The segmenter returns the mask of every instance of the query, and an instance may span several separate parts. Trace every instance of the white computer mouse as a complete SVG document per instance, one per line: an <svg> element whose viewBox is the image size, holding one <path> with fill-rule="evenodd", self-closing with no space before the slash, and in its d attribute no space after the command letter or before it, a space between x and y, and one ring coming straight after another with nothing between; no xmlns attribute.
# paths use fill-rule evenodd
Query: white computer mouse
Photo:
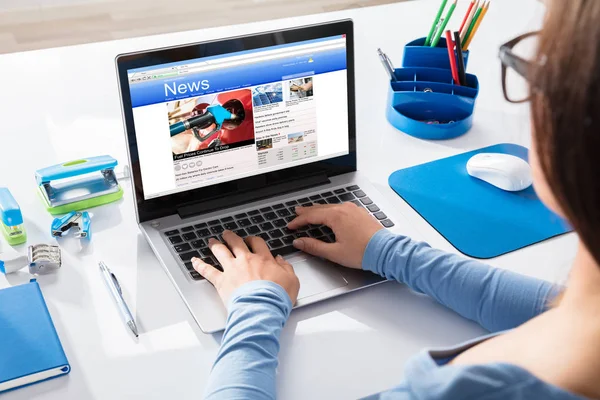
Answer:
<svg viewBox="0 0 600 400"><path fill-rule="evenodd" d="M482 180L494 186L506 191L521 191L532 185L532 176L531 169L528 163L520 158L512 155L496 153L480 153L470 158L467 164L467 170L468 174L475 178Z"/></svg>

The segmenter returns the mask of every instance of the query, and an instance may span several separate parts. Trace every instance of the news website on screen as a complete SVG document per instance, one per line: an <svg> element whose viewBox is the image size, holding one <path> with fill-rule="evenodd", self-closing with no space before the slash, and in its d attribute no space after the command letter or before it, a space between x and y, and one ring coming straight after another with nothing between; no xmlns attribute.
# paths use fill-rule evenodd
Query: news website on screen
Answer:
<svg viewBox="0 0 600 400"><path fill-rule="evenodd" d="M142 68L128 71L135 129L145 199L153 198L347 154L349 150L346 57L346 40L344 35L314 40Z"/></svg>

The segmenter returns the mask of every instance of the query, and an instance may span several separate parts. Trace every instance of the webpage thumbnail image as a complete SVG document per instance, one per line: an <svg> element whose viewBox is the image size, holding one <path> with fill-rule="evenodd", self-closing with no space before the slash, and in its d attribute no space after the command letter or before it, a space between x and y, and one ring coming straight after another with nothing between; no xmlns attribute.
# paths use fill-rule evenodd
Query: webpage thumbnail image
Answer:
<svg viewBox="0 0 600 400"><path fill-rule="evenodd" d="M303 98L312 97L313 95L313 77L308 77L304 78L291 80L288 82L289 88L289 99L292 100Z"/></svg>
<svg viewBox="0 0 600 400"><path fill-rule="evenodd" d="M254 106L257 107L265 105L280 103L283 101L283 86L281 82L258 86L253 89L253 98Z"/></svg>
<svg viewBox="0 0 600 400"><path fill-rule="evenodd" d="M233 91L184 99L166 103L170 130L173 159L178 160L254 144L255 140L252 93L249 89Z"/></svg>
<svg viewBox="0 0 600 400"><path fill-rule="evenodd" d="M270 149L274 148L273 147L273 139L271 138L267 138L269 139L258 140L256 141L257 151L262 151Z"/></svg>
<svg viewBox="0 0 600 400"><path fill-rule="evenodd" d="M298 133L289 134L288 137L288 144L298 143L299 142L303 142L304 140L304 132L300 132Z"/></svg>

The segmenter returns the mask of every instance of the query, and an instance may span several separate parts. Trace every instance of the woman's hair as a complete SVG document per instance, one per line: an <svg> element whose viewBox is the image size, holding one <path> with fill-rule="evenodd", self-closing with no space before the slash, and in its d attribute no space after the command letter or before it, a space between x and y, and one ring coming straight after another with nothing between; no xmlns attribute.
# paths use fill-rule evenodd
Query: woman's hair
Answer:
<svg viewBox="0 0 600 400"><path fill-rule="evenodd" d="M532 94L531 105L534 128L534 139L543 173L562 211L576 231L596 262L600 264L600 0L553 0L549 3L549 9L540 38L537 59L530 76Z"/></svg>

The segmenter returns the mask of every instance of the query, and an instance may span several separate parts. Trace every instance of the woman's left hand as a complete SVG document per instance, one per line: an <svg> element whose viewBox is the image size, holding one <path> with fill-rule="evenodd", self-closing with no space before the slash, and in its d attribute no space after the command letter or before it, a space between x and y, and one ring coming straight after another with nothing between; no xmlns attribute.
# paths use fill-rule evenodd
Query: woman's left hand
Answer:
<svg viewBox="0 0 600 400"><path fill-rule="evenodd" d="M251 236L243 239L231 231L226 230L222 235L227 246L215 239L210 239L208 245L213 254L221 264L224 271L222 272L210 265L197 258L192 258L192 263L197 272L213 284L225 305L227 305L231 294L238 288L246 283L257 280L264 280L271 281L281 286L288 294L293 305L296 302L300 286L298 278L295 274L292 266L281 256L273 257L266 243L262 238Z"/></svg>

